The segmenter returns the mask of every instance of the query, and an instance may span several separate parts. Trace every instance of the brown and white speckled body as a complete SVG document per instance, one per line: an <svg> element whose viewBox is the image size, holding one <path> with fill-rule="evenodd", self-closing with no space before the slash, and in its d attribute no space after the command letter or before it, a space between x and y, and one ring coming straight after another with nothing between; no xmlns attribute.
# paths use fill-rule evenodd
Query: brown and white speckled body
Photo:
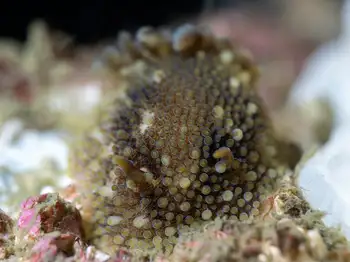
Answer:
<svg viewBox="0 0 350 262"><path fill-rule="evenodd" d="M260 203L275 187L278 180L284 173L284 166L277 161L275 142L269 126L269 122L254 89L256 70L248 58L235 50L227 41L217 39L204 30L190 26L184 26L171 33L145 28L139 30L134 41L127 35L122 35L116 50L110 50L103 56L103 64L108 65L109 71L127 84L123 94L115 101L108 117L101 125L98 132L99 136L86 139L82 152L75 155L73 163L82 194L83 217L91 224L90 236L94 243L108 252L113 252L117 248L123 246L133 249L163 251L170 253L180 234L218 217L236 220L247 220L260 215Z"/></svg>

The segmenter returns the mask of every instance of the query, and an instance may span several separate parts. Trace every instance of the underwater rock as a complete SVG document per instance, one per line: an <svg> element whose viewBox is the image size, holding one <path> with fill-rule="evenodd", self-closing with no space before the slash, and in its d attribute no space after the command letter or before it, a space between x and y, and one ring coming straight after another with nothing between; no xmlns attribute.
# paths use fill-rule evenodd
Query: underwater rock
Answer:
<svg viewBox="0 0 350 262"><path fill-rule="evenodd" d="M5 212L0 209L0 232L1 236L5 236L11 233L13 228L13 221Z"/></svg>
<svg viewBox="0 0 350 262"><path fill-rule="evenodd" d="M29 240L37 240L46 233L57 231L63 234L67 233L76 237L74 238L84 239L84 234L82 226L82 220L79 211L71 204L60 198L58 194L55 193L51 194L45 194L34 197L30 197L22 203L20 215L17 224L19 231L24 234L24 239Z"/></svg>
<svg viewBox="0 0 350 262"><path fill-rule="evenodd" d="M13 229L14 223L12 219L4 212L0 209L0 260L8 258L13 252L13 247L12 249L14 238Z"/></svg>
<svg viewBox="0 0 350 262"><path fill-rule="evenodd" d="M345 250L337 253L328 251L324 242L317 230L306 230L299 226L290 219L285 218L278 221L260 222L262 221L250 222L244 222L224 221L213 223L202 233L193 237L189 240L177 244L172 255L168 261L178 262L191 261L235 261L239 262L252 261L269 261L273 262L306 261L347 261L348 257ZM332 260L336 253L339 260Z"/></svg>
<svg viewBox="0 0 350 262"><path fill-rule="evenodd" d="M38 261L36 262L45 261L59 261L59 258L63 260L64 258L72 256L74 253L74 244L76 240L76 236L68 233L66 234L60 234L59 232L55 232L52 234L47 234L40 238L40 240L35 244L31 250L31 253L29 261ZM69 261L68 259L63 261Z"/></svg>

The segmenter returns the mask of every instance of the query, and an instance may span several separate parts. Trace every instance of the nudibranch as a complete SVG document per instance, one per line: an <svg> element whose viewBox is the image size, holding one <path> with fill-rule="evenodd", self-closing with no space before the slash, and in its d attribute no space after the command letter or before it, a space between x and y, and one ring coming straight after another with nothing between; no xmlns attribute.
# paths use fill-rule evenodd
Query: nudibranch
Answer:
<svg viewBox="0 0 350 262"><path fill-rule="evenodd" d="M234 47L228 40L217 38L206 30L196 26L186 25L171 31L145 27L140 29L134 37L126 33L121 34L115 47L108 49L100 60L114 77L122 80L124 88L119 87L118 97L109 108L107 115L99 125L97 132L85 139L83 145L74 155L72 163L80 192L83 218L90 224L88 235L92 242L104 251L111 252L121 247L133 250L154 250L170 254L180 234L199 227L204 223L219 218L243 221L259 216L262 201L275 189L279 179L286 173L286 165L280 160L275 138L262 103L256 93L255 85L258 75L258 70L247 54Z"/></svg>

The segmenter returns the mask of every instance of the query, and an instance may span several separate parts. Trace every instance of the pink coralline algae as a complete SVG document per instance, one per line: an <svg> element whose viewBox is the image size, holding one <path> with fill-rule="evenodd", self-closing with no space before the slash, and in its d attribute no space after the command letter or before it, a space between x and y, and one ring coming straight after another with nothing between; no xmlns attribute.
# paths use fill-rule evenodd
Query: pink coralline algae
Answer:
<svg viewBox="0 0 350 262"><path fill-rule="evenodd" d="M91 246L88 247L87 243L85 242L81 216L77 208L56 194L46 194L30 197L21 204L21 210L17 225L19 232L24 238L24 243L30 245L26 245L29 252L24 255L25 262L37 262L60 261L69 262L73 261L94 262L129 262L130 258L127 253L122 251L114 256L111 256L100 251Z"/></svg>
<svg viewBox="0 0 350 262"><path fill-rule="evenodd" d="M35 197L30 197L21 204L21 212L17 224L19 229L24 231L26 239L36 240L41 236L46 233L58 231L62 234L70 234L75 236L76 238L83 239L84 235L82 225L82 220L79 211L74 206L60 198L58 194L45 194Z"/></svg>
<svg viewBox="0 0 350 262"><path fill-rule="evenodd" d="M63 258L74 254L74 244L76 241L76 237L70 233L64 234L56 233L58 234L49 234L44 236L36 243L32 249L31 255L29 260L30 262L53 261L59 257Z"/></svg>

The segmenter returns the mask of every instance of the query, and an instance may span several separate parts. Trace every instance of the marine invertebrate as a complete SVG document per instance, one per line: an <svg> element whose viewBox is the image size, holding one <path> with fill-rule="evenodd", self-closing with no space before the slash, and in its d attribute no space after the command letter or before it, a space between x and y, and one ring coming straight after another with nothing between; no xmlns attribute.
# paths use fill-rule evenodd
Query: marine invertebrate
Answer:
<svg viewBox="0 0 350 262"><path fill-rule="evenodd" d="M285 172L285 167L278 159L276 143L260 101L255 92L254 85L257 75L256 69L249 59L231 45L228 41L217 39L205 30L190 26L184 26L171 33L150 28L141 28L133 40L130 35L122 34L115 49L109 49L103 58L103 62L124 87L96 132L87 138L79 150L73 153L72 165L81 195L82 214L91 226L88 230L89 238L102 250L113 253L118 247L127 247L133 250L155 250L170 253L179 235L217 217L245 221L259 215L260 202L276 187L278 180Z"/></svg>

